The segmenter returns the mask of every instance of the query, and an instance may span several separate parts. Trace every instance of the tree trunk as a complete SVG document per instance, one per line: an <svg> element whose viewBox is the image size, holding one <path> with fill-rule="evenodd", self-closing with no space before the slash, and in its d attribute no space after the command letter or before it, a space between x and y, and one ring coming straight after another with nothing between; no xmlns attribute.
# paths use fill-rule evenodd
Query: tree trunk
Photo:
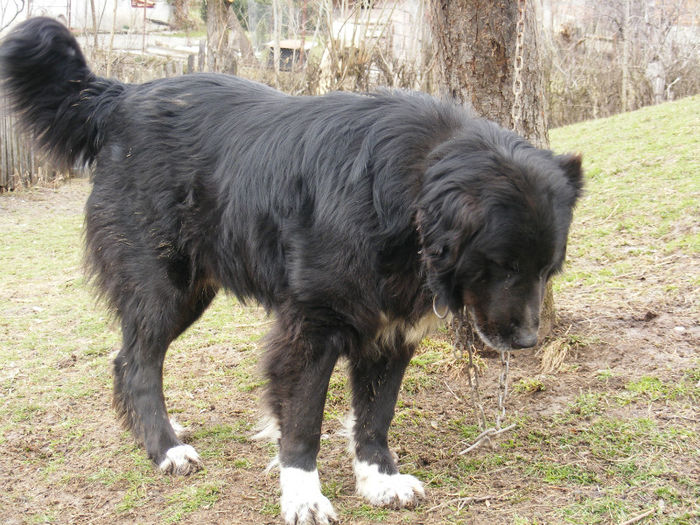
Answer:
<svg viewBox="0 0 700 525"><path fill-rule="evenodd" d="M631 15L631 0L626 0L624 10L623 18L621 67L622 71L621 92L621 101L622 111L626 112L631 110L631 93L630 70L630 53L631 25L630 21Z"/></svg>
<svg viewBox="0 0 700 525"><path fill-rule="evenodd" d="M110 34L110 38L108 50L107 61L106 76L111 78L112 58L114 47L114 38L116 30L118 4L118 0L114 0L113 6L113 10L112 15L113 15Z"/></svg>
<svg viewBox="0 0 700 525"><path fill-rule="evenodd" d="M510 130L513 126L511 111L514 100L513 83L518 5L517 0L497 0L489 3L478 0L433 0L432 28L440 65L439 84L443 92L464 104L471 105L479 115L496 122ZM548 147L544 80L540 63L539 37L532 0L526 3L523 45L522 91L521 98L523 103L522 128L518 132L539 147Z"/></svg>
<svg viewBox="0 0 700 525"><path fill-rule="evenodd" d="M275 87L279 87L280 83L280 61L281 53L280 49L281 29L281 15L279 3L279 0L272 0L273 22L273 63L274 71Z"/></svg>
<svg viewBox="0 0 700 525"><path fill-rule="evenodd" d="M92 49L93 57L98 47L98 27L96 11L94 0L90 0L90 6L91 14L93 25L93 51Z"/></svg>
<svg viewBox="0 0 700 525"><path fill-rule="evenodd" d="M189 0L171 0L171 4L173 8L173 13L172 24L176 29L188 30L192 28L193 24L190 18L189 9Z"/></svg>
<svg viewBox="0 0 700 525"><path fill-rule="evenodd" d="M255 56L253 47L244 30L234 10L229 8L228 21L228 26L232 32L230 45L232 52L239 51L243 60L249 62L255 61Z"/></svg>
<svg viewBox="0 0 700 525"><path fill-rule="evenodd" d="M519 5L518 0L497 0L490 2L479 0L432 0L431 24L439 63L438 83L443 94L471 107L481 116L498 123L505 128L514 129L512 112L515 98L513 87ZM514 130L539 148L547 148L549 144L546 114L545 84L541 66L539 32L535 17L534 0L527 0L525 4L522 53L522 91L520 95L522 115ZM554 305L550 283L542 309L540 334L545 335L550 331L554 322Z"/></svg>
<svg viewBox="0 0 700 525"><path fill-rule="evenodd" d="M211 72L235 73L237 67L236 58L229 44L230 32L228 26L228 3L224 0L207 0L207 60L208 70Z"/></svg>

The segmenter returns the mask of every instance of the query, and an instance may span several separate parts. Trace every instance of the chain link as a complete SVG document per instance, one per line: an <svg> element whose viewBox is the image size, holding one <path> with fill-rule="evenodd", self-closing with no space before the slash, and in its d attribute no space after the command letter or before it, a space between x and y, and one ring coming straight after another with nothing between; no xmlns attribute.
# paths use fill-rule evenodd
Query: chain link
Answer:
<svg viewBox="0 0 700 525"><path fill-rule="evenodd" d="M518 0L518 18L516 26L516 40L513 64L513 80L512 91L514 95L511 115L512 117L512 129L516 132L520 131L520 126L522 119L523 106L521 96L523 90L522 71L524 62L523 57L524 28L525 22L526 4L526 0Z"/></svg>

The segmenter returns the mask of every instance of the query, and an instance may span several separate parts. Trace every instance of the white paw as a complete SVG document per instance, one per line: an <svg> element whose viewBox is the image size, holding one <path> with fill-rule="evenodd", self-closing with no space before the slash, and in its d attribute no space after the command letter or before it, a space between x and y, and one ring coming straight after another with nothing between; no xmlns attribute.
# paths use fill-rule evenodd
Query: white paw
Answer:
<svg viewBox="0 0 700 525"><path fill-rule="evenodd" d="M164 472L176 475L187 475L195 472L201 468L201 461L199 456L195 449L189 445L180 445L167 450L165 459L159 464L159 468Z"/></svg>
<svg viewBox="0 0 700 525"><path fill-rule="evenodd" d="M388 474L380 473L377 465L368 463L354 459L353 466L356 478L356 486L357 492L370 503L377 506L404 507L414 507L420 499L424 497L425 493L421 482L415 476L399 474Z"/></svg>
<svg viewBox="0 0 700 525"><path fill-rule="evenodd" d="M305 471L301 469L288 467L282 467L280 471L281 497L280 503L282 516L286 525L329 525L337 522L337 517L329 500L321 494L320 483L317 470L311 471Z"/></svg>

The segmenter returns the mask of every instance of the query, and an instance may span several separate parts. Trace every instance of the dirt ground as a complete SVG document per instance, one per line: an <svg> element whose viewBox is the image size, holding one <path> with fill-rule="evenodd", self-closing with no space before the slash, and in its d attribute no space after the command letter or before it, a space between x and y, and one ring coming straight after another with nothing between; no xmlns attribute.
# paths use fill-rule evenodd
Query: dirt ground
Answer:
<svg viewBox="0 0 700 525"><path fill-rule="evenodd" d="M425 482L427 497L417 509L372 509L357 497L340 421L349 404L341 367L332 380L319 465L323 485L343 523L480 523L621 523L634 518L639 523L698 523L700 418L698 406L700 329L694 289L685 285L680 291L629 298L624 288L609 293L616 299L593 303L582 300L579 288L564 287L556 292L558 322L550 342L566 354L559 371L542 373L543 350L512 353L507 419L518 426L497 440L493 449L482 447L469 455L459 455L477 432L463 362L452 358L444 331L430 338L420 351L404 383L391 440L404 470ZM110 408L109 354L119 346L118 334L82 279L79 255L82 208L90 185L78 179L57 189L43 188L0 196L0 226L8 235L2 249L5 271L0 294L4 311L0 322L2 418L0 425L0 522L5 523L279 523L277 474L263 472L274 453L272 446L252 440L262 389L255 365L268 320L259 308L243 308L230 298L220 300L168 355L166 385L170 410L193 430L190 441L202 454L206 469L186 479L160 475L117 424ZM489 415L494 408L499 360L487 357L481 384ZM697 261L679 256L661 269L670 281L677 272L697 271Z"/></svg>

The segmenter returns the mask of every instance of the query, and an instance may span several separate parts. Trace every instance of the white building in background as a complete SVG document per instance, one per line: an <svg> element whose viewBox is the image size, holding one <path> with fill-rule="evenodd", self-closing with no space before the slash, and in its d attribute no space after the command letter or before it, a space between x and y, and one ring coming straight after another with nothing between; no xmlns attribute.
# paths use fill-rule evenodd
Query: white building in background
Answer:
<svg viewBox="0 0 700 525"><path fill-rule="evenodd" d="M32 16L47 16L59 19L73 30L94 30L93 17L90 0L0 0L0 27L5 31L14 25ZM95 12L95 18L99 31L106 32L111 31L113 26L117 32L141 30L144 24L144 14L147 23L168 24L171 13L171 8L166 0L94 0ZM116 1L116 20L112 20Z"/></svg>
<svg viewBox="0 0 700 525"><path fill-rule="evenodd" d="M342 47L369 47L381 41L386 42L383 51L391 51L391 58L403 60L416 60L421 52L421 46L428 37L427 13L428 3L424 0L375 0L371 1L355 2L349 7L336 9L332 24L332 35ZM356 8L358 3L369 5L369 7Z"/></svg>

